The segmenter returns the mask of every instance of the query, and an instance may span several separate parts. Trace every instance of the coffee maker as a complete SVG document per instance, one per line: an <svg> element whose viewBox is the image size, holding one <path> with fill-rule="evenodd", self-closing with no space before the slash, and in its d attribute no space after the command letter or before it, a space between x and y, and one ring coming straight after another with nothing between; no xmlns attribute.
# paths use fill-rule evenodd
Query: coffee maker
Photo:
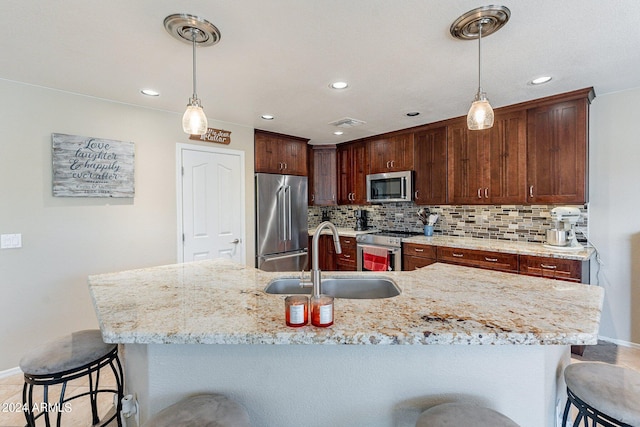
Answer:
<svg viewBox="0 0 640 427"><path fill-rule="evenodd" d="M357 209L356 211L355 209L356 224L354 230L357 231L363 231L368 229L367 220L367 211L363 209Z"/></svg>

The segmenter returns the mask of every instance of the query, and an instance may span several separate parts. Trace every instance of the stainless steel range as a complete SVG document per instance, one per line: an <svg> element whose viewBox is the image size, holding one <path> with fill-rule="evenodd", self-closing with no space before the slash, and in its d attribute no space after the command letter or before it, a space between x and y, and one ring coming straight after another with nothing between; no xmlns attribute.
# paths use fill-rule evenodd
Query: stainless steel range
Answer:
<svg viewBox="0 0 640 427"><path fill-rule="evenodd" d="M386 271L400 271L402 268L402 238L418 235L421 233L410 232L388 231L383 231L379 233L360 234L356 237L357 247L357 271L372 271L368 268L365 268L365 253L368 248L373 249L368 252L380 253L380 249L385 249L387 256ZM379 272L384 270L375 270Z"/></svg>

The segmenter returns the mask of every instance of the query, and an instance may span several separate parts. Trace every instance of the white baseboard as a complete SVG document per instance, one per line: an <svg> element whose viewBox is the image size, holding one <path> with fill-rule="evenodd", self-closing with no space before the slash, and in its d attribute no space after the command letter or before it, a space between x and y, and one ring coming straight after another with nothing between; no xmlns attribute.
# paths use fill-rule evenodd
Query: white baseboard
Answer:
<svg viewBox="0 0 640 427"><path fill-rule="evenodd" d="M23 373L19 367L15 367L2 371L0 371L0 379L8 377L15 375L21 374Z"/></svg>
<svg viewBox="0 0 640 427"><path fill-rule="evenodd" d="M627 341L610 338L602 336L599 336L598 339L604 341L612 343L620 346L632 348L640 350L640 344Z"/></svg>

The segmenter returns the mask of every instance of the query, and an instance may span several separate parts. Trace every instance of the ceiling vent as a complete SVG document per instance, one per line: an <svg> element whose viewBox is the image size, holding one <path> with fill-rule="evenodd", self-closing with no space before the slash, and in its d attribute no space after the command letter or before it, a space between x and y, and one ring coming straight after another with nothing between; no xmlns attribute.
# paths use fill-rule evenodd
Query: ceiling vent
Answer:
<svg viewBox="0 0 640 427"><path fill-rule="evenodd" d="M329 125L331 125L342 128L350 128L362 125L367 123L364 121L346 117L333 122L330 122Z"/></svg>

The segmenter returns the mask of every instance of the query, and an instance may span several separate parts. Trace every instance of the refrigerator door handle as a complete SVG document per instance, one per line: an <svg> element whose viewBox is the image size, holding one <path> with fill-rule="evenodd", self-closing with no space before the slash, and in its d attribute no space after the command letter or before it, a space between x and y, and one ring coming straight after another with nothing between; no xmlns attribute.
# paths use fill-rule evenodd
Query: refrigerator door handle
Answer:
<svg viewBox="0 0 640 427"><path fill-rule="evenodd" d="M285 187L281 185L276 192L277 204L278 232L278 236L280 240L285 241L286 239L286 222L284 202L284 195Z"/></svg>
<svg viewBox="0 0 640 427"><path fill-rule="evenodd" d="M287 230L288 234L286 240L292 240L292 207L291 192L291 188L288 184L285 188L286 209L287 209L286 216L287 214Z"/></svg>
<svg viewBox="0 0 640 427"><path fill-rule="evenodd" d="M298 257L305 256L309 253L305 249L304 251L293 253L295 254L291 254L276 256L259 256L259 258L264 260L271 261L279 260Z"/></svg>

